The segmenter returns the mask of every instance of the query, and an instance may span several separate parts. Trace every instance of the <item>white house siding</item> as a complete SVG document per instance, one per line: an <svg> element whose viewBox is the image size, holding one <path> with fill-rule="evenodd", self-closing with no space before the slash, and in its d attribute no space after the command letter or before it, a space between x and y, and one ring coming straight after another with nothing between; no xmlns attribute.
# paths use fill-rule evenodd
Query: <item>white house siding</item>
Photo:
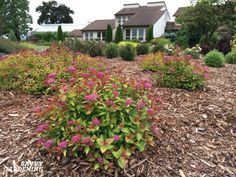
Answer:
<svg viewBox="0 0 236 177"><path fill-rule="evenodd" d="M94 40L98 40L98 33L100 33L100 41L104 41L105 39L105 37L103 35L104 32L100 31L88 31L84 32L82 34L82 39L85 40L90 40L88 41ZM88 38L86 38L86 33L88 34Z"/></svg>
<svg viewBox="0 0 236 177"><path fill-rule="evenodd" d="M160 37L164 35L165 31L165 29L167 21L171 20L170 19L168 12L164 13L166 14L163 14L161 18L154 24L153 29L153 34L154 38Z"/></svg>

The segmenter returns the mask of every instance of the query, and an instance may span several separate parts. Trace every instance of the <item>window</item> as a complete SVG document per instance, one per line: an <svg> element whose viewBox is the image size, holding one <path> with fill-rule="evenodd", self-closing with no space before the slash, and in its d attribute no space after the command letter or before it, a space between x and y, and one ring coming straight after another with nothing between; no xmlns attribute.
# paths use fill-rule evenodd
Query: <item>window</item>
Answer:
<svg viewBox="0 0 236 177"><path fill-rule="evenodd" d="M137 39L137 29L132 29L132 39Z"/></svg>
<svg viewBox="0 0 236 177"><path fill-rule="evenodd" d="M101 32L97 32L97 38L99 42L101 39Z"/></svg>
<svg viewBox="0 0 236 177"><path fill-rule="evenodd" d="M122 18L120 15L118 18L118 23L121 24Z"/></svg>
<svg viewBox="0 0 236 177"><path fill-rule="evenodd" d="M102 32L102 40L105 41L106 39L106 32Z"/></svg>
<svg viewBox="0 0 236 177"><path fill-rule="evenodd" d="M85 34L85 40L88 40L89 38L89 36L87 32Z"/></svg>
<svg viewBox="0 0 236 177"><path fill-rule="evenodd" d="M139 40L142 41L144 40L144 29L142 28L140 28L139 31L138 35L139 33Z"/></svg>
<svg viewBox="0 0 236 177"><path fill-rule="evenodd" d="M90 40L93 40L93 32L90 32Z"/></svg>
<svg viewBox="0 0 236 177"><path fill-rule="evenodd" d="M131 33L130 29L126 29L126 40L130 40L130 35Z"/></svg>

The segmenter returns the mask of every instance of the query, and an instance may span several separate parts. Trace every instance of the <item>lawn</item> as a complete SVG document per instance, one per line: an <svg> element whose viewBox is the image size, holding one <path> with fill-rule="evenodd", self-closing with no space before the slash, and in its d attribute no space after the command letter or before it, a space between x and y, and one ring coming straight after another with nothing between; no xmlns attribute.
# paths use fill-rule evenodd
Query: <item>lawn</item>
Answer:
<svg viewBox="0 0 236 177"><path fill-rule="evenodd" d="M49 48L51 46L41 45L35 44L27 42L22 42L21 45L22 46L27 48L36 50L37 51L42 51Z"/></svg>
<svg viewBox="0 0 236 177"><path fill-rule="evenodd" d="M91 164L78 158L66 158L49 154L37 148L32 138L35 128L40 121L34 117L31 110L38 104L44 105L49 96L34 96L12 91L0 91L0 115L1 121L0 126L1 132L0 137L3 141L0 151L1 158L0 163L6 163L9 167L13 159L19 161L31 159L43 161L44 171L44 176L54 176L58 175L65 176L151 176L149 177L164 176L233 176L236 172L235 160L236 154L235 143L236 123L233 114L236 85L236 65L227 65L221 68L210 68L209 71L210 76L202 90L193 91L165 88L154 85L154 92L161 97L162 105L158 113L159 121L159 139L155 140L154 146L149 146L146 151L133 155L124 171L116 168L115 172L103 171L93 172ZM153 73L149 71L144 71L140 68L139 61L142 57L137 57L135 61L131 62L119 59L107 60L108 67L111 72L120 76L125 76L137 80L144 77L153 80L154 84ZM0 170L2 176L4 171L1 165Z"/></svg>

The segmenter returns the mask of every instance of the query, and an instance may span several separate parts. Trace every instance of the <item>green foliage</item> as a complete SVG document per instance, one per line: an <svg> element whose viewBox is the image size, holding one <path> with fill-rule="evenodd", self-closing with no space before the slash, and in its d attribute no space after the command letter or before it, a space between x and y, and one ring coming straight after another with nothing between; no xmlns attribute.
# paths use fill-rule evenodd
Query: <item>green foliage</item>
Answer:
<svg viewBox="0 0 236 177"><path fill-rule="evenodd" d="M86 41L85 44L85 48L87 49L87 53L92 57L103 56L103 51L105 48L105 44L101 42L90 41Z"/></svg>
<svg viewBox="0 0 236 177"><path fill-rule="evenodd" d="M223 67L225 62L224 55L216 50L214 50L210 52L204 57L204 61L207 66L214 67Z"/></svg>
<svg viewBox="0 0 236 177"><path fill-rule="evenodd" d="M44 41L49 42L58 40L57 39L57 33L55 32L34 32L32 35L33 40L36 42L40 41Z"/></svg>
<svg viewBox="0 0 236 177"><path fill-rule="evenodd" d="M64 38L62 29L61 25L59 25L57 31L57 41L64 41Z"/></svg>
<svg viewBox="0 0 236 177"><path fill-rule="evenodd" d="M112 29L111 25L107 25L106 36L106 42L110 43L110 41L111 43L113 39L111 38L113 38Z"/></svg>
<svg viewBox="0 0 236 177"><path fill-rule="evenodd" d="M2 28L1 31L2 34L6 34L10 29L13 30L18 41L20 40L20 36L23 35L27 34L27 33L30 29L29 25L32 23L32 18L29 14L29 1L27 0L0 0L0 19L1 23L0 27Z"/></svg>
<svg viewBox="0 0 236 177"><path fill-rule="evenodd" d="M232 41L231 42L231 50L234 51L235 50L236 52L236 36L234 36Z"/></svg>
<svg viewBox="0 0 236 177"><path fill-rule="evenodd" d="M122 59L128 61L133 61L136 55L136 53L135 49L132 45L128 44L127 45L119 47L119 54Z"/></svg>
<svg viewBox="0 0 236 177"><path fill-rule="evenodd" d="M174 47L174 46L170 40L165 38L156 38L152 40L151 43L153 44L152 48L152 52L154 53L161 52L165 52L171 55L172 55Z"/></svg>
<svg viewBox="0 0 236 177"><path fill-rule="evenodd" d="M119 42L118 46L121 47L122 46L126 46L127 44L132 45L135 49L139 43L134 41L121 41L123 42Z"/></svg>
<svg viewBox="0 0 236 177"><path fill-rule="evenodd" d="M119 79L112 76L109 71L101 72L93 68L80 72L76 71L68 74L70 76L69 80L73 78L74 83L63 82L64 84L58 85L57 93L47 107L43 108L37 106L34 110L43 122L37 127L36 132L39 138L38 145L49 152L82 159L88 161L93 165L95 170L99 168L113 170L119 165L120 168L124 168L128 162L129 157L138 150L143 151L147 145L153 145L153 136L158 134L155 118L159 103L155 95L151 94L151 89L152 85L148 79L141 79L139 81L124 79ZM60 80L56 83L61 83Z"/></svg>
<svg viewBox="0 0 236 177"><path fill-rule="evenodd" d="M183 49L187 48L188 47L189 47L188 41L189 43L189 37L187 33L188 32L183 31L185 30L181 30L179 31L178 31L176 36L175 43L176 44L182 48Z"/></svg>
<svg viewBox="0 0 236 177"><path fill-rule="evenodd" d="M149 45L147 44L138 44L136 48L137 55L145 55L149 53Z"/></svg>
<svg viewBox="0 0 236 177"><path fill-rule="evenodd" d="M147 31L147 34L146 41L149 42L154 38L153 35L153 26L150 26Z"/></svg>
<svg viewBox="0 0 236 177"><path fill-rule="evenodd" d="M117 27L115 37L115 43L119 43L119 42L123 41L123 33L120 23Z"/></svg>
<svg viewBox="0 0 236 177"><path fill-rule="evenodd" d="M199 45L195 45L197 46L190 48L186 48L184 52L186 55L190 55L193 59L199 59L200 57L201 51L201 47Z"/></svg>
<svg viewBox="0 0 236 177"><path fill-rule="evenodd" d="M0 52L9 54L10 53L17 52L25 48L26 47L21 46L19 43L15 42L5 39L0 39Z"/></svg>
<svg viewBox="0 0 236 177"><path fill-rule="evenodd" d="M225 56L225 59L226 63L231 64L236 64L236 50L232 51Z"/></svg>
<svg viewBox="0 0 236 177"><path fill-rule="evenodd" d="M9 40L14 41L16 42L17 40L16 36L13 30L9 30L11 31L8 33L8 38Z"/></svg>
<svg viewBox="0 0 236 177"><path fill-rule="evenodd" d="M110 59L117 57L118 55L119 50L118 52L118 46L115 44L109 44L106 46L105 53L105 54L107 58L112 58Z"/></svg>
<svg viewBox="0 0 236 177"><path fill-rule="evenodd" d="M189 59L185 57L169 56L163 56L163 55L159 53L160 54L154 54L146 56L140 63L142 67L145 70L158 72L155 76L156 79L160 86L174 88L178 88L190 90L195 90L203 87L204 83L205 80L208 74L207 67L203 67L203 66L197 63L192 63Z"/></svg>
<svg viewBox="0 0 236 177"><path fill-rule="evenodd" d="M57 1L52 0L48 2L43 2L42 5L41 5L36 8L36 12L37 12L41 13L38 20L38 24L44 24L42 23L49 24L60 24L73 23L73 19L70 14L74 14L74 11L70 9L70 8L63 4L60 4L58 5Z"/></svg>

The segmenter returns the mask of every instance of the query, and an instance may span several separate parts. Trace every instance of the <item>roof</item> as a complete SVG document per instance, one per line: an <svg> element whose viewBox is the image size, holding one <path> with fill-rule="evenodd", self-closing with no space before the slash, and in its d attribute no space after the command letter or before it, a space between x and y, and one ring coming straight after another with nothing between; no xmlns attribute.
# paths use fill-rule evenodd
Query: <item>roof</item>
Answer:
<svg viewBox="0 0 236 177"><path fill-rule="evenodd" d="M82 31L79 29L75 29L77 30L73 30L73 31L69 33L69 37L82 37Z"/></svg>
<svg viewBox="0 0 236 177"><path fill-rule="evenodd" d="M184 11L184 10L188 8L189 7L179 7L173 16L177 17L181 15Z"/></svg>
<svg viewBox="0 0 236 177"><path fill-rule="evenodd" d="M126 8L126 10L131 11L136 11L134 15L127 21L123 24L124 27L137 26L147 26L154 25L166 12L166 10L160 10L165 6L154 6L150 7L146 6L141 6L137 8ZM123 8L121 11L124 10Z"/></svg>
<svg viewBox="0 0 236 177"><path fill-rule="evenodd" d="M167 21L165 30L169 31L176 30L180 30L181 26L182 25L177 24L174 22L168 22Z"/></svg>
<svg viewBox="0 0 236 177"><path fill-rule="evenodd" d="M41 24L43 25L39 25L35 30L32 31L35 32L56 32L58 28L59 25L61 25L63 33L64 32L70 32L76 29L80 29L81 27L81 25L75 24Z"/></svg>
<svg viewBox="0 0 236 177"><path fill-rule="evenodd" d="M109 19L107 20L96 20L81 30L82 31L105 31L107 29L107 25L109 25L110 24L113 29L115 26L115 20L113 19Z"/></svg>

